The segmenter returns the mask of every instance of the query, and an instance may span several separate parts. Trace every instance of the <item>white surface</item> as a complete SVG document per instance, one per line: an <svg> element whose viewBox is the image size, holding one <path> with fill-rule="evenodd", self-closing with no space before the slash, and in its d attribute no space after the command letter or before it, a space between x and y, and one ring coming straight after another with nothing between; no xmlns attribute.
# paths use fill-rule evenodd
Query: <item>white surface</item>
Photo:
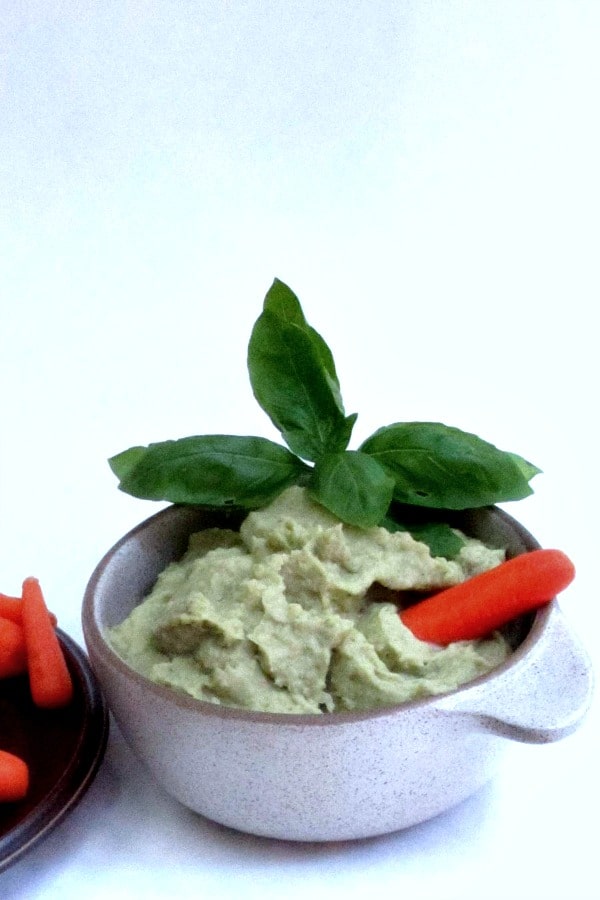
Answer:
<svg viewBox="0 0 600 900"><path fill-rule="evenodd" d="M599 209L597 89L600 6L595 0L277 2L3 0L0 12L0 371L2 426L0 449L0 591L17 592L25 575L38 575L64 629L81 642L80 602L96 561L122 533L158 508L119 493L105 458L133 444L209 431L275 435L251 396L244 363L247 339L273 275L287 280L334 351L348 412L359 410L354 445L381 424L404 419L438 419L470 430L541 465L535 496L509 508L546 546L559 546L573 557L579 572L562 605L598 666L597 503L597 333ZM513 746L501 775L488 788L453 812L414 830L363 843L325 846L280 844L224 831L178 807L155 788L113 730L103 770L81 804L52 835L0 877L2 898L280 897L387 896L585 900L597 896L597 843L587 814L600 802L598 713L575 736L549 747Z"/></svg>

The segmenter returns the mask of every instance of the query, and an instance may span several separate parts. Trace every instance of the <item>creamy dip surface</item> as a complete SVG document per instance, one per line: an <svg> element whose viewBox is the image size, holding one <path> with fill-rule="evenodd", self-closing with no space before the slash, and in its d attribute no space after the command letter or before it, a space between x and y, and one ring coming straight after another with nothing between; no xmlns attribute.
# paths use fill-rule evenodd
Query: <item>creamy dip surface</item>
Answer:
<svg viewBox="0 0 600 900"><path fill-rule="evenodd" d="M469 538L455 561L431 556L429 548L404 532L393 533L379 527L364 530L344 525L322 507L313 502L303 487L290 487L267 507L249 514L238 532L214 528L192 535L185 556L161 573L151 593L123 622L109 631L109 639L116 652L134 669L154 681L200 699L234 707L278 713L315 713L375 708L447 692L501 664L511 651L500 632L480 641L457 642L444 648L418 640L401 622L396 604L375 599L380 589L425 591L450 586L501 563L505 553Z"/></svg>

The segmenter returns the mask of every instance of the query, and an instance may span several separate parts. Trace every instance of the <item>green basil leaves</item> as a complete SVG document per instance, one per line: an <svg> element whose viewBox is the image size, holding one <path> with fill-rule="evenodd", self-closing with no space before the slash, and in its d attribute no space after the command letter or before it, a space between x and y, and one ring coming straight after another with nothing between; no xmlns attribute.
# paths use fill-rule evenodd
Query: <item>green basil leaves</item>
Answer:
<svg viewBox="0 0 600 900"><path fill-rule="evenodd" d="M473 434L438 423L412 422L394 424L380 429L364 442L360 449L384 466L395 477L394 499L402 503L427 507L457 510L483 506L501 502L522 499L533 492L527 480L540 470L513 454L504 452Z"/></svg>
<svg viewBox="0 0 600 900"><path fill-rule="evenodd" d="M253 394L290 449L263 438L228 435L203 435L130 448L108 460L124 491L136 497L185 504L260 508L291 484L304 484L313 498L347 524L363 528L381 524L391 530L408 530L431 547L432 553L452 558L459 552L463 542L450 527L438 521L411 526L393 519L395 504L439 510L460 510L520 499L532 493L529 481L541 470L516 454L502 451L475 435L439 423L423 422L396 423L379 429L356 450L348 449L356 414L346 415L332 352L320 334L307 323L298 298L287 285L276 279L265 297L263 309L251 332L247 360Z"/></svg>
<svg viewBox="0 0 600 900"><path fill-rule="evenodd" d="M297 298L283 283L276 281L266 298L263 312L255 324L250 338L248 350L248 368L253 392L258 402L281 433L291 450L299 456L313 462L328 452L344 450L348 445L356 415L345 417L338 380L331 352L321 336L306 323Z"/></svg>
<svg viewBox="0 0 600 900"><path fill-rule="evenodd" d="M324 506L345 523L361 527L370 527L380 524L384 519L391 502L394 488L394 478L376 460L361 451L348 451L333 453L324 456L317 461L308 485L309 491L315 500Z"/></svg>
<svg viewBox="0 0 600 900"><path fill-rule="evenodd" d="M121 490L139 498L155 500L168 500L174 503L200 505L233 505L249 508L256 508L268 502L287 487L299 481L308 468L300 459L285 448L264 438L221 435L207 435L190 437L132 448L110 459L109 464L119 479Z"/></svg>

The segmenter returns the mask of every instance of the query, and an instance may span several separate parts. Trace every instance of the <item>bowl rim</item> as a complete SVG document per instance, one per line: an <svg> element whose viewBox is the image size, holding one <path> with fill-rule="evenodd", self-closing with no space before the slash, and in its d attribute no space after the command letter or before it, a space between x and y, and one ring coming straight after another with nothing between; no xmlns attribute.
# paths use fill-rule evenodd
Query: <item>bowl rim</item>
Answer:
<svg viewBox="0 0 600 900"><path fill-rule="evenodd" d="M369 709L338 711L323 714L309 713L279 713L241 708L199 699L155 682L135 670L118 655L108 642L98 621L96 602L96 592L105 570L124 546L161 518L173 514L174 509L190 509L179 504L171 504L139 523L122 536L104 555L95 568L85 589L81 617L84 637L93 667L94 656L98 655L106 664L123 678L139 688L144 688L157 699L186 710L217 718L272 725L276 723L304 727L320 727L347 724L398 715L403 712L435 707L443 700L447 703L449 698L464 698L470 691L478 691L482 685L498 680L521 666L529 654L542 638L549 620L559 603L555 597L534 613L530 628L521 642L502 664L451 691L407 701L397 704ZM514 531L528 551L540 548L539 543L528 530L504 510L496 506L485 507ZM223 508L202 505L198 510L223 514Z"/></svg>

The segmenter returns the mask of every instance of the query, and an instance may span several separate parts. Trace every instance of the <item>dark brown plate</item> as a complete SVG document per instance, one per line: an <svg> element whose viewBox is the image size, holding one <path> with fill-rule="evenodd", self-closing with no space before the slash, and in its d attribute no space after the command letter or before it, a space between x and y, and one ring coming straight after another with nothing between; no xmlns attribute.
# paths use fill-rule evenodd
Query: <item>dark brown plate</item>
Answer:
<svg viewBox="0 0 600 900"><path fill-rule="evenodd" d="M22 802L0 805L0 872L12 863L55 827L76 805L92 782L104 755L109 727L107 707L84 651L64 632L57 630L74 683L74 699L68 707L58 710L41 710L32 703L26 675L0 681L0 748L19 755L28 763L30 770L30 788L28 796Z"/></svg>

